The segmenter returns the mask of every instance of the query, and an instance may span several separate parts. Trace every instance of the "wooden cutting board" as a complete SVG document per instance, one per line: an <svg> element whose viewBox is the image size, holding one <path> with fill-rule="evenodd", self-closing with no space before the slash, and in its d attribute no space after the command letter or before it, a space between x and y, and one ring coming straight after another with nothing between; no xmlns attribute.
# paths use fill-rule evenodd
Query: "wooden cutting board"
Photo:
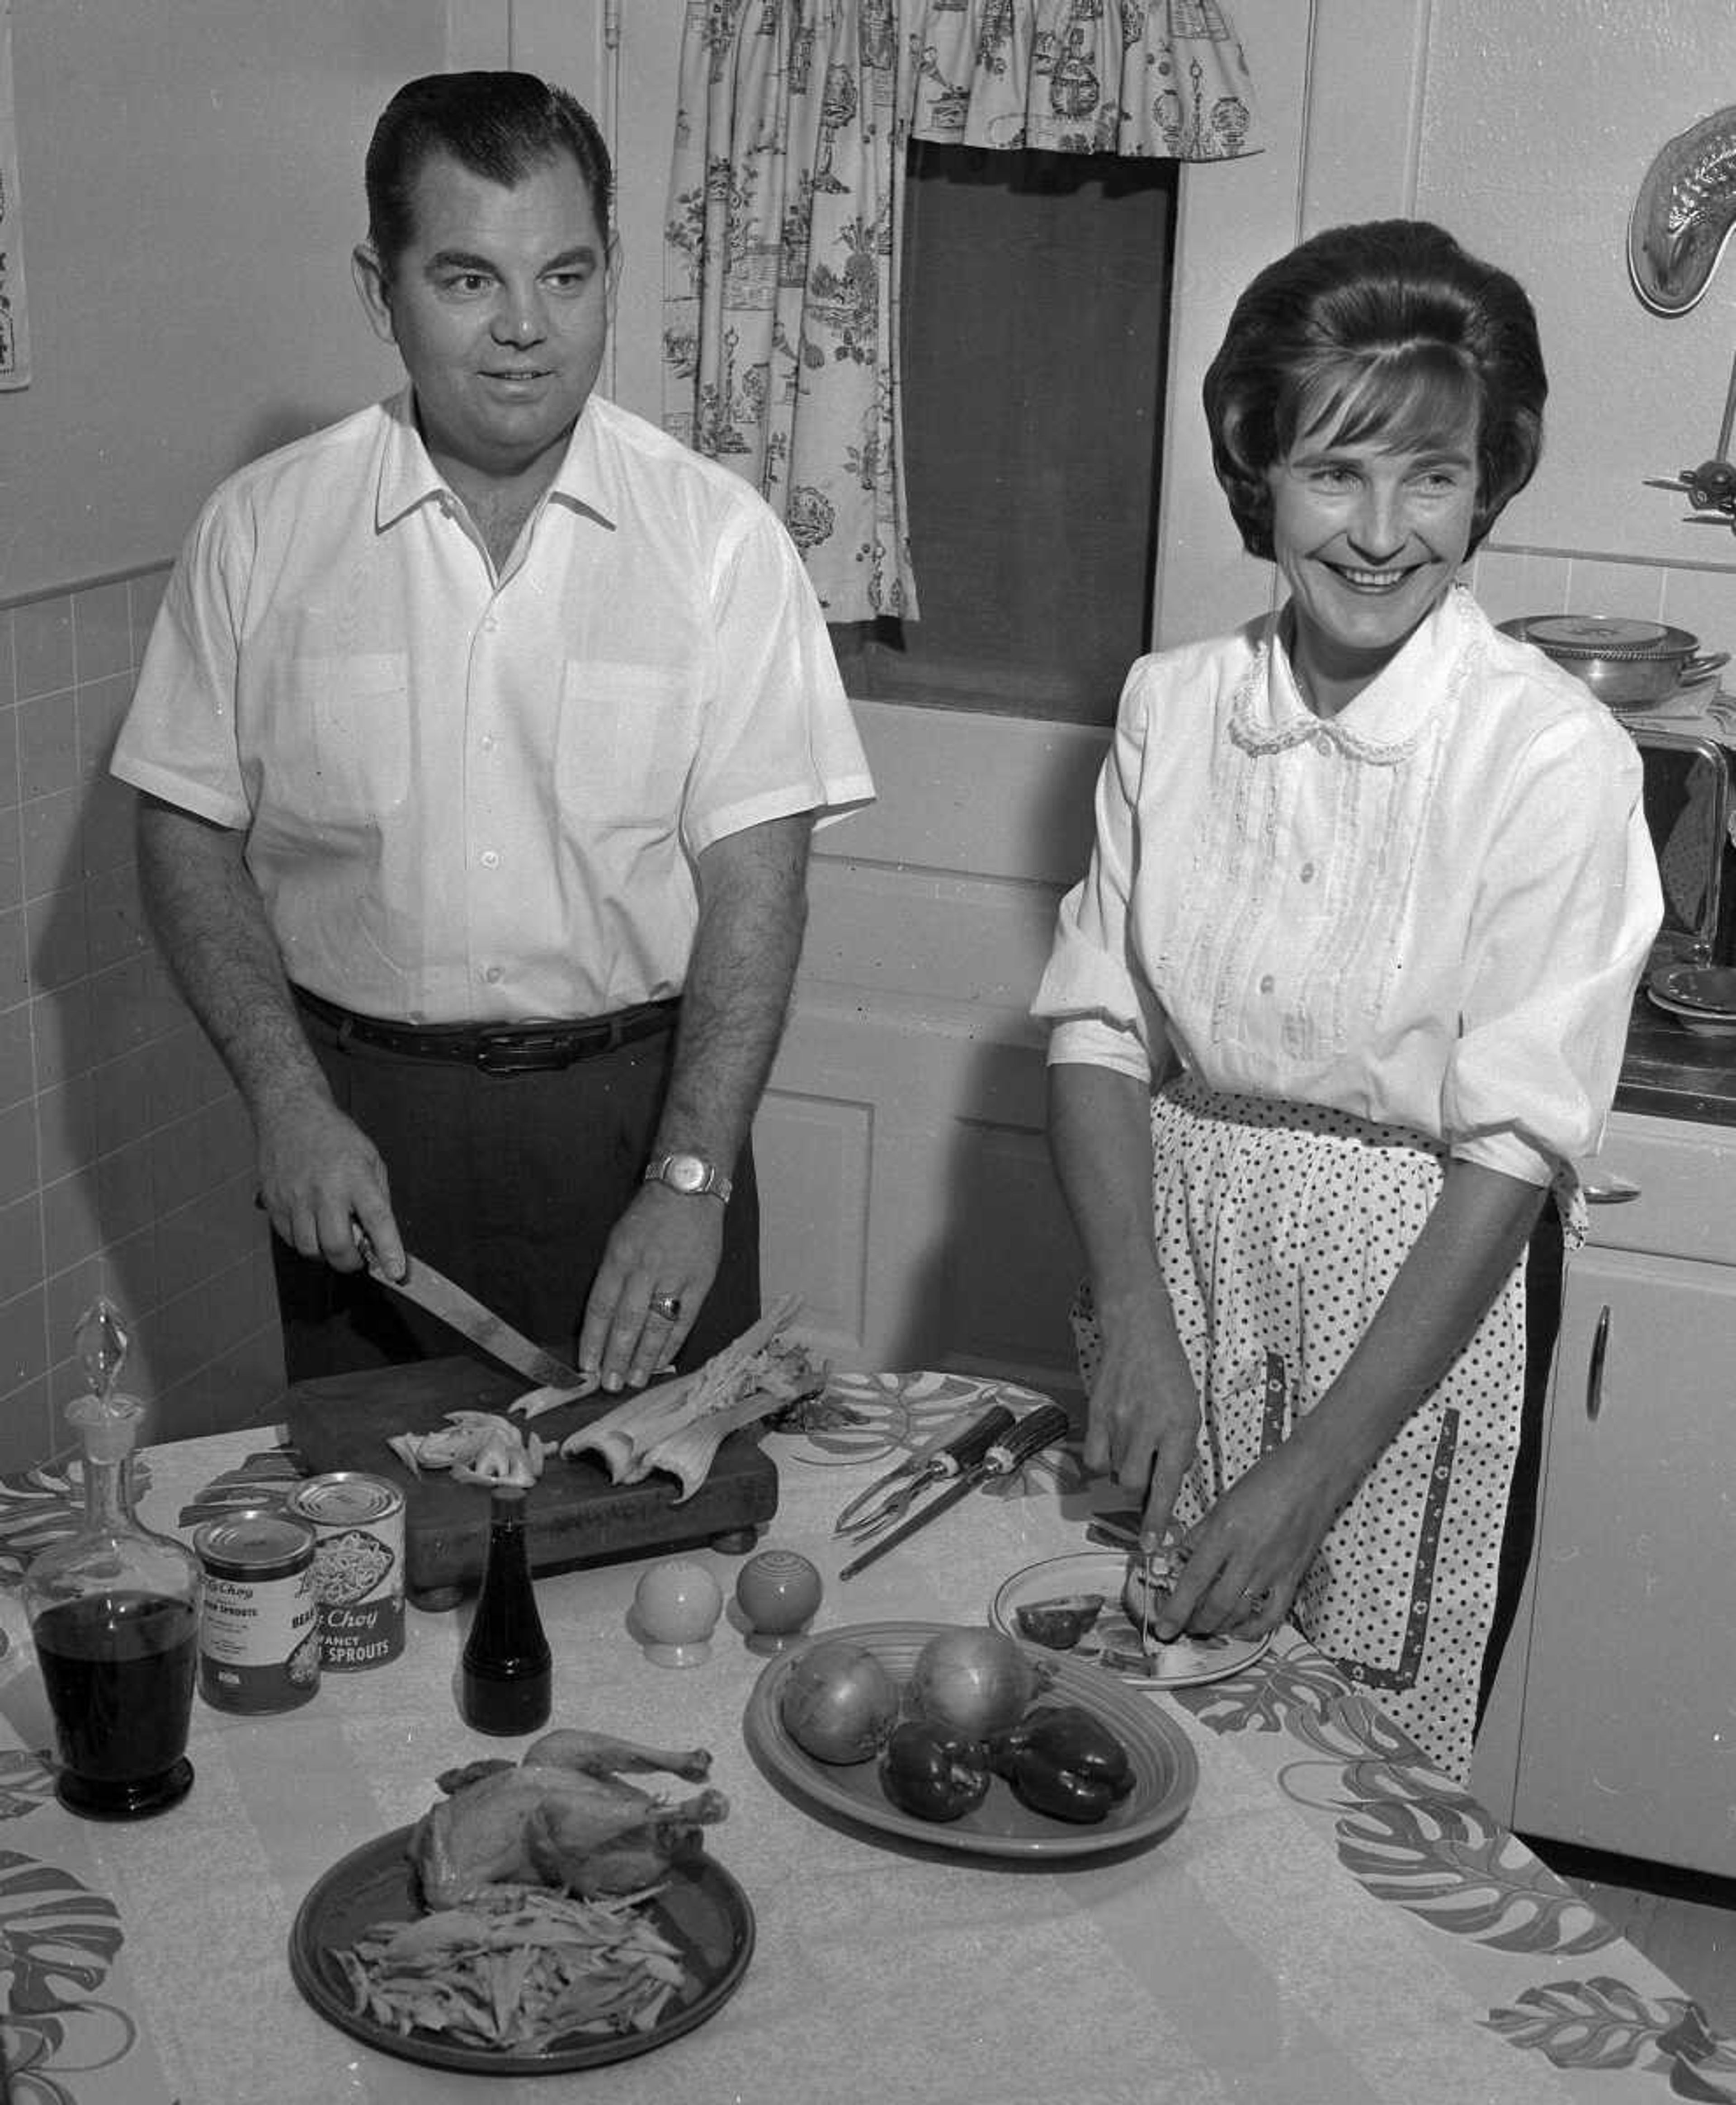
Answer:
<svg viewBox="0 0 1736 2105"><path fill-rule="evenodd" d="M523 1379L462 1356L303 1382L288 1389L285 1402L289 1438L310 1473L359 1470L401 1486L406 1499L405 1584L413 1597L471 1589L480 1581L486 1546L489 1501L487 1486L456 1482L444 1471L416 1475L390 1450L390 1435L441 1430L448 1412L467 1409L500 1412L526 1388ZM734 1550L752 1547L754 1530L778 1508L778 1473L749 1430L728 1435L699 1490L680 1505L677 1481L658 1471L636 1484L616 1485L590 1455L572 1462L551 1455L526 1501L528 1552L535 1571L702 1543ZM529 1427L551 1445L613 1409L620 1398L601 1396L538 1416Z"/></svg>

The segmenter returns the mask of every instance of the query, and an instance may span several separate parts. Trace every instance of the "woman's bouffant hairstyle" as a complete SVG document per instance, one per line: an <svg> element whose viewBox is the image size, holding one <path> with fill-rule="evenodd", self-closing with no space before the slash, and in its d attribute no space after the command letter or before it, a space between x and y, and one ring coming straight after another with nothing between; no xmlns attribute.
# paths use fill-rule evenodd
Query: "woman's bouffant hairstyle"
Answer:
<svg viewBox="0 0 1736 2105"><path fill-rule="evenodd" d="M395 95L377 123L364 162L369 242L387 280L414 236L413 192L423 165L435 155L447 154L475 174L510 188L563 153L572 155L585 181L605 248L609 241L614 174L607 146L592 118L571 95L526 73L480 70L431 75L410 81Z"/></svg>
<svg viewBox="0 0 1736 2105"><path fill-rule="evenodd" d="M1310 435L1405 448L1456 427L1468 409L1476 411L1478 485L1470 548L1474 551L1504 507L1529 480L1540 456L1547 383L1533 309L1524 289L1511 275L1469 255L1449 234L1426 221L1391 220L1340 226L1316 235L1259 273L1240 297L1203 387L1215 468L1248 552L1270 560L1272 502L1266 473Z"/></svg>

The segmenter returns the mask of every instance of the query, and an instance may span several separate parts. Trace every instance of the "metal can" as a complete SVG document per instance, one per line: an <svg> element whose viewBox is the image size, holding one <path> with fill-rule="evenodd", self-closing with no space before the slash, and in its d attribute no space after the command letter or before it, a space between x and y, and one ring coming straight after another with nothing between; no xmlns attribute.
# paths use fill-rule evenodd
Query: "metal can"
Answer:
<svg viewBox="0 0 1736 2105"><path fill-rule="evenodd" d="M297 1486L287 1501L288 1513L315 1531L314 1590L319 1605L324 1666L336 1671L359 1670L384 1664L401 1654L404 1642L404 1498L399 1488L384 1479L355 1472L338 1472L317 1477Z"/></svg>
<svg viewBox="0 0 1736 2105"><path fill-rule="evenodd" d="M314 1534L305 1524L280 1511L250 1508L203 1524L192 1537L204 1571L199 1626L199 1686L205 1700L216 1708L247 1714L287 1710L306 1701L318 1691L320 1670L320 1636L313 1584Z"/></svg>

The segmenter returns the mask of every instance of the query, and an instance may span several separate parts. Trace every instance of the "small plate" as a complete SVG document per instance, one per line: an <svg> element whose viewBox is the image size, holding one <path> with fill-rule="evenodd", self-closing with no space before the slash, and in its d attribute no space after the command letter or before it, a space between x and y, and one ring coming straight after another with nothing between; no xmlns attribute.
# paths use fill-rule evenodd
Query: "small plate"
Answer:
<svg viewBox="0 0 1736 2105"><path fill-rule="evenodd" d="M1736 968L1678 964L1658 969L1649 977L1647 988L1661 1005L1736 1019Z"/></svg>
<svg viewBox="0 0 1736 2105"><path fill-rule="evenodd" d="M1078 1646L1050 1657L1085 1663L1118 1674L1122 1681L1141 1688L1181 1688L1209 1683L1237 1673L1263 1656L1273 1640L1270 1633L1256 1639L1229 1636L1182 1636L1167 1645L1152 1643L1148 1666L1122 1669L1103 1657L1105 1649L1139 1654L1140 1633L1118 1605L1127 1572L1127 1557L1113 1552L1092 1551L1053 1558L1018 1571L999 1588L989 1608L990 1622L1009 1634L1020 1636L1016 1617L1019 1607L1073 1594L1096 1593L1106 1597L1103 1613Z"/></svg>
<svg viewBox="0 0 1736 2105"><path fill-rule="evenodd" d="M1736 1014L1726 1014L1703 1008L1698 1008L1667 999L1649 986L1646 994L1651 1003L1693 1033L1710 1037L1725 1036L1736 1033Z"/></svg>
<svg viewBox="0 0 1736 2105"><path fill-rule="evenodd" d="M1190 1741L1167 1716L1099 1672L1029 1647L1057 1667L1048 1698L1087 1709L1126 1748L1136 1776L1132 1791L1099 1824L1075 1826L1029 1810L997 1777L983 1803L956 1822L930 1822L905 1813L884 1797L874 1760L845 1765L821 1763L805 1753L788 1734L779 1714L782 1686L806 1645L774 1660L761 1673L746 1705L743 1726L748 1745L765 1768L812 1803L865 1826L919 1844L962 1854L1035 1859L1082 1857L1153 1840L1180 1823L1198 1786L1198 1762ZM924 1643L947 1625L932 1623L880 1623L826 1629L816 1641L852 1640L875 1654L896 1680L907 1678Z"/></svg>
<svg viewBox="0 0 1736 2105"><path fill-rule="evenodd" d="M411 1920L424 1913L407 1850L414 1828L406 1826L354 1851L328 1870L310 1888L297 1912L289 1940L290 1969L297 1987L320 2016L379 2051L429 2067L486 2076L536 2076L605 2065L653 2050L702 2024L733 1994L748 1964L756 1937L753 1914L739 1884L720 1865L705 1855L671 1867L664 1888L648 1906L654 1925L685 1952L688 1978L662 2020L647 2031L609 2035L578 2034L535 2053L502 2051L453 2040L441 2034L414 2030L404 2034L355 2009L350 1984L335 1955L377 1922Z"/></svg>

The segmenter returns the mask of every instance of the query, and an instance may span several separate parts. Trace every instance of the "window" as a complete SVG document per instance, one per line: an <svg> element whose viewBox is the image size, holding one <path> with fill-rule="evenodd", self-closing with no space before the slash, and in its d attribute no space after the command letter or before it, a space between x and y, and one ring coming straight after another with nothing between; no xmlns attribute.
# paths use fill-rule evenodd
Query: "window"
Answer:
<svg viewBox="0 0 1736 2105"><path fill-rule="evenodd" d="M917 141L911 148L904 270L904 468L921 619L835 625L832 632L847 685L856 696L1105 724L1111 722L1128 664L1149 646L1178 163L975 149Z"/></svg>

